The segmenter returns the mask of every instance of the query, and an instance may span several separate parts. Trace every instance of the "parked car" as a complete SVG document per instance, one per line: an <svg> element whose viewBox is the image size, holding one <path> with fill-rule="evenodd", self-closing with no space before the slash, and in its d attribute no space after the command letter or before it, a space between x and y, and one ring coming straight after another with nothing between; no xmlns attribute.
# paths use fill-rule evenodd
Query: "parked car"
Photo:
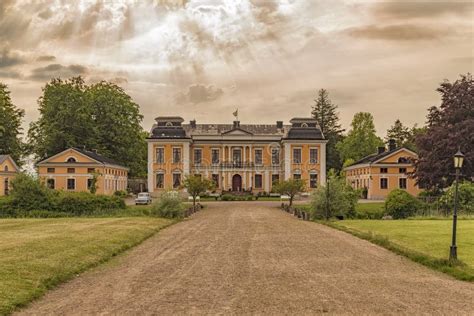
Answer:
<svg viewBox="0 0 474 316"><path fill-rule="evenodd" d="M152 203L152 199L150 193L146 192L141 192L143 193L138 193L137 197L135 200L135 204L138 205L142 204L143 205L147 205Z"/></svg>

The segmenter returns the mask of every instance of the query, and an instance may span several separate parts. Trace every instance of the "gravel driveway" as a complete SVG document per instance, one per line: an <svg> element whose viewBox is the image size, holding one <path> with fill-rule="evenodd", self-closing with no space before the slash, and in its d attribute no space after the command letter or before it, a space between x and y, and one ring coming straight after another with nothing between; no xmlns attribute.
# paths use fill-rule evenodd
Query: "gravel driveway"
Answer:
<svg viewBox="0 0 474 316"><path fill-rule="evenodd" d="M86 273L48 293L45 297L21 312L25 314L157 314L161 315L182 314L305 314L331 313L342 314L474 314L474 284L458 281L405 259L375 245L342 232L314 223L300 221L274 207L279 203L251 202L212 202L206 204L206 209L189 219L165 229L139 246L106 265Z"/></svg>

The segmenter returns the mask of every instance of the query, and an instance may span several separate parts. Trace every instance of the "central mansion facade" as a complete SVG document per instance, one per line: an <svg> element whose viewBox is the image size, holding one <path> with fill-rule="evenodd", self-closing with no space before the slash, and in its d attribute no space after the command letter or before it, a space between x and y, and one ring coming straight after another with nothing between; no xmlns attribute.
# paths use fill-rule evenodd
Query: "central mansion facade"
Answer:
<svg viewBox="0 0 474 316"><path fill-rule="evenodd" d="M308 118L293 118L288 125L279 120L274 124L242 124L238 121L228 124L198 124L194 120L185 125L183 117L163 116L157 118L147 139L148 147L148 192L157 193L164 190L181 190L184 178L188 175L200 175L214 181L216 192L230 191L266 192L272 192L272 184L281 180L293 178L305 180L308 191L326 182L326 141L315 119Z"/></svg>

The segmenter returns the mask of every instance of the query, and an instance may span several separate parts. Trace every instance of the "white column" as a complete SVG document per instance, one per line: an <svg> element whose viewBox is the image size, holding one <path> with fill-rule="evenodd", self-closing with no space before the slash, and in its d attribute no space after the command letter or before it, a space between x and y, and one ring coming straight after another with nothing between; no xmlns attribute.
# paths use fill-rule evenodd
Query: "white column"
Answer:
<svg viewBox="0 0 474 316"><path fill-rule="evenodd" d="M148 183L148 191L150 192L154 192L154 173L153 166L154 160L153 143L150 141L148 141L148 165L147 163L148 177L147 181Z"/></svg>
<svg viewBox="0 0 474 316"><path fill-rule="evenodd" d="M248 172L244 171L242 173L242 190L245 189L247 189L246 183L247 173Z"/></svg>
<svg viewBox="0 0 474 316"><path fill-rule="evenodd" d="M185 142L184 144L183 142L183 155L182 160L183 158L183 172L185 176L190 174L190 144L189 142Z"/></svg>
<svg viewBox="0 0 474 316"><path fill-rule="evenodd" d="M232 147L230 146L228 146L228 161L231 162L232 160Z"/></svg>
<svg viewBox="0 0 474 316"><path fill-rule="evenodd" d="M270 184L269 175L269 171L265 171L263 175L264 179L264 190L267 192L271 191L270 190Z"/></svg>
<svg viewBox="0 0 474 316"><path fill-rule="evenodd" d="M326 143L322 143L320 149L320 183L321 185L325 185L326 181Z"/></svg>
<svg viewBox="0 0 474 316"><path fill-rule="evenodd" d="M286 180L290 179L291 167L291 157L290 155L291 147L289 143L285 143L284 146L284 180Z"/></svg>

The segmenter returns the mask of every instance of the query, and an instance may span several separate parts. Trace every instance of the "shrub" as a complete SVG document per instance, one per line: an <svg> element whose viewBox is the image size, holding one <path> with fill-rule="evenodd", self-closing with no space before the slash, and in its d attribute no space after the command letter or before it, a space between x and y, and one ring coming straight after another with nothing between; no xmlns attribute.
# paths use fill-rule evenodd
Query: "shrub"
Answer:
<svg viewBox="0 0 474 316"><path fill-rule="evenodd" d="M120 191L116 191L114 192L114 196L116 196L122 198L126 198L128 194L127 193L127 192L123 190L118 190Z"/></svg>
<svg viewBox="0 0 474 316"><path fill-rule="evenodd" d="M467 214L474 214L474 183L467 181L458 184L458 210ZM440 199L440 203L442 208L452 213L454 206L455 184L453 184L443 194Z"/></svg>
<svg viewBox="0 0 474 316"><path fill-rule="evenodd" d="M77 216L84 215L92 215L96 213L103 213L104 210L123 209L126 207L125 202L121 198L116 196L96 195L86 192L60 192L52 204L55 211L69 213Z"/></svg>
<svg viewBox="0 0 474 316"><path fill-rule="evenodd" d="M12 204L12 200L11 197L1 197L0 200L0 217L11 217L15 216L15 210Z"/></svg>
<svg viewBox="0 0 474 316"><path fill-rule="evenodd" d="M228 194L224 194L223 196L222 194L221 200L224 201L234 201L235 199L236 198L232 195Z"/></svg>
<svg viewBox="0 0 474 316"><path fill-rule="evenodd" d="M11 193L11 202L13 208L26 211L33 210L48 210L50 207L50 201L56 193L48 188L36 178L25 174L19 174L12 180L11 184L12 188Z"/></svg>
<svg viewBox="0 0 474 316"><path fill-rule="evenodd" d="M168 192L162 194L157 202L154 203L151 211L153 215L165 218L181 218L184 216L184 212L186 208L179 197Z"/></svg>
<svg viewBox="0 0 474 316"><path fill-rule="evenodd" d="M326 186L320 186L315 191L311 205L312 218L317 219L325 218L328 219L335 216L339 216L351 218L355 217L355 207L358 200L359 192L355 190L350 186L346 184L345 179L336 175L334 172L330 172Z"/></svg>
<svg viewBox="0 0 474 316"><path fill-rule="evenodd" d="M418 199L411 195L405 191L400 189L396 189L389 193L385 202L385 207L387 214L391 216L395 219L402 219L410 217L416 214L416 213L421 206L421 204Z"/></svg>

